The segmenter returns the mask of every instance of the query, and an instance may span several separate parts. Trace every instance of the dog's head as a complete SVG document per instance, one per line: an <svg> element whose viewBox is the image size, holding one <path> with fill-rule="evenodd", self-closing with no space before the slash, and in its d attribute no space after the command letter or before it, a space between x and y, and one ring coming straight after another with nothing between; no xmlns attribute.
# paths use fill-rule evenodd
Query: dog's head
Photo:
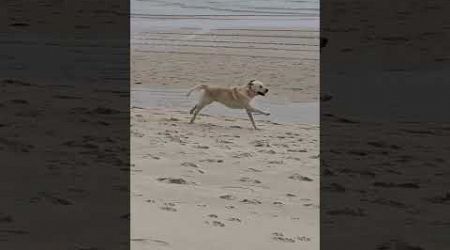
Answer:
<svg viewBox="0 0 450 250"><path fill-rule="evenodd" d="M250 90L258 95L260 95L265 96L269 90L267 89L269 88L264 87L264 85L261 81L255 80L251 80L247 85L249 89Z"/></svg>

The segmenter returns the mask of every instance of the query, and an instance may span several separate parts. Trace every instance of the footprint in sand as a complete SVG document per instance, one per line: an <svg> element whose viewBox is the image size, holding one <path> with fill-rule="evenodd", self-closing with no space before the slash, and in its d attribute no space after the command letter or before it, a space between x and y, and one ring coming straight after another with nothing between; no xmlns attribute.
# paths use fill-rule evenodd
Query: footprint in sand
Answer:
<svg viewBox="0 0 450 250"><path fill-rule="evenodd" d="M218 140L217 138L216 143L225 144L233 144L233 142L229 140L219 139Z"/></svg>
<svg viewBox="0 0 450 250"><path fill-rule="evenodd" d="M240 182L244 182L248 183L259 184L262 182L256 179L254 179L247 177L243 177L239 179Z"/></svg>
<svg viewBox="0 0 450 250"><path fill-rule="evenodd" d="M271 149L272 150L259 150L257 151L261 153L272 154L277 154L277 152L276 151Z"/></svg>
<svg viewBox="0 0 450 250"><path fill-rule="evenodd" d="M216 163L223 163L223 160L221 159L204 159L199 161L201 162Z"/></svg>
<svg viewBox="0 0 450 250"><path fill-rule="evenodd" d="M234 217L229 218L227 219L228 221L239 222L240 224L241 220L241 219Z"/></svg>
<svg viewBox="0 0 450 250"><path fill-rule="evenodd" d="M294 238L289 238L284 236L283 233L276 232L272 234L272 239L283 242L290 243L294 243L296 242Z"/></svg>
<svg viewBox="0 0 450 250"><path fill-rule="evenodd" d="M268 141L266 140L257 140L250 143L256 147L271 147Z"/></svg>
<svg viewBox="0 0 450 250"><path fill-rule="evenodd" d="M257 169L253 168L249 168L246 170L244 171L251 172L262 172L262 170Z"/></svg>
<svg viewBox="0 0 450 250"><path fill-rule="evenodd" d="M212 224L213 226L224 227L225 227L225 224L219 221L213 221Z"/></svg>
<svg viewBox="0 0 450 250"><path fill-rule="evenodd" d="M144 134L136 131L132 131L129 133L133 136L139 137L143 137L146 135Z"/></svg>
<svg viewBox="0 0 450 250"><path fill-rule="evenodd" d="M289 145L282 143L284 144L275 143L277 144L273 144L273 146L287 148L289 148Z"/></svg>
<svg viewBox="0 0 450 250"><path fill-rule="evenodd" d="M281 164L285 163L281 160L277 160L273 161L269 161L268 164Z"/></svg>
<svg viewBox="0 0 450 250"><path fill-rule="evenodd" d="M241 202L247 204L252 204L256 205L257 204L261 204L261 202L259 200L255 199L244 199L239 202Z"/></svg>
<svg viewBox="0 0 450 250"><path fill-rule="evenodd" d="M242 152L244 153L239 153L232 156L232 157L237 158L241 158L252 157L253 155L253 153L247 152Z"/></svg>
<svg viewBox="0 0 450 250"><path fill-rule="evenodd" d="M191 162L185 162L181 163L182 166L187 167L193 168L197 171L196 172L203 174L205 173L205 171L199 168L200 167L196 164Z"/></svg>
<svg viewBox="0 0 450 250"><path fill-rule="evenodd" d="M215 221L209 222L210 221L205 221L205 225L206 224L218 227L225 227L225 224L219 221Z"/></svg>
<svg viewBox="0 0 450 250"><path fill-rule="evenodd" d="M182 166L189 167L198 168L200 167L196 164L191 162L185 162L181 163Z"/></svg>
<svg viewBox="0 0 450 250"><path fill-rule="evenodd" d="M181 178L172 178L168 177L170 178L159 178L157 179L158 181L170 184L180 184L184 185L189 184L196 184L193 182L188 182L185 180Z"/></svg>
<svg viewBox="0 0 450 250"><path fill-rule="evenodd" d="M159 208L166 211L175 212L178 210L175 208L175 204L170 202L166 203L164 203L163 206L162 206Z"/></svg>
<svg viewBox="0 0 450 250"><path fill-rule="evenodd" d="M314 181L311 178L303 176L299 174L296 173L288 177L290 179L302 181L306 181L309 182Z"/></svg>
<svg viewBox="0 0 450 250"><path fill-rule="evenodd" d="M300 241L308 242L312 240L308 237L304 236L297 236L296 239Z"/></svg>
<svg viewBox="0 0 450 250"><path fill-rule="evenodd" d="M236 197L232 195L227 194L225 195L218 196L222 199L229 200L235 200L236 198Z"/></svg>
<svg viewBox="0 0 450 250"><path fill-rule="evenodd" d="M289 156L289 157L286 158L289 159L293 159L291 160L301 161L301 158Z"/></svg>
<svg viewBox="0 0 450 250"><path fill-rule="evenodd" d="M160 160L161 158L160 157L149 154L147 154L143 156L144 159L151 158L151 159Z"/></svg>
<svg viewBox="0 0 450 250"><path fill-rule="evenodd" d="M286 151L291 152L307 152L307 150L305 149L289 149Z"/></svg>
<svg viewBox="0 0 450 250"><path fill-rule="evenodd" d="M187 171L192 173L193 172L197 172L201 174L204 174L206 172L204 170L198 169L196 171L192 170L189 170Z"/></svg>

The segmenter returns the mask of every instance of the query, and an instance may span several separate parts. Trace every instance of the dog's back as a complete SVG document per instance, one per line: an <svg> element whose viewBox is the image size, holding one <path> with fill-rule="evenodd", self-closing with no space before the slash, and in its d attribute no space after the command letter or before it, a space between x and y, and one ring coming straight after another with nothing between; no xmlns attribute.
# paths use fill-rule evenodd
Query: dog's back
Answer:
<svg viewBox="0 0 450 250"><path fill-rule="evenodd" d="M203 90L208 88L208 86L203 84L199 85L198 85L188 91L187 96L191 96L189 95L194 91L198 90L202 90L203 88Z"/></svg>

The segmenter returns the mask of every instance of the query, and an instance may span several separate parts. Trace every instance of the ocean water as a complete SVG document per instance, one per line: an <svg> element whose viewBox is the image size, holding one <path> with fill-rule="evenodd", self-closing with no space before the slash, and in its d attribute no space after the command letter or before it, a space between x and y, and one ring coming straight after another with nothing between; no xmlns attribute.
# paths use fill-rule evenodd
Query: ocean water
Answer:
<svg viewBox="0 0 450 250"><path fill-rule="evenodd" d="M131 25L132 33L152 30L156 29L179 28L192 28L209 30L214 29L237 28L253 28L260 27L282 29L298 29L319 30L319 13L320 9L319 0L224 0L220 1L202 0L131 0Z"/></svg>

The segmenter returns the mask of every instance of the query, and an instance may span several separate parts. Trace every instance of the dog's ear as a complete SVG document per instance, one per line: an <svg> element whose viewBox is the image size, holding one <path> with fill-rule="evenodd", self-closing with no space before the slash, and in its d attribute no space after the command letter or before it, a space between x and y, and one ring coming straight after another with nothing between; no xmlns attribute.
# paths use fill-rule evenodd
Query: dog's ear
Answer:
<svg viewBox="0 0 450 250"><path fill-rule="evenodd" d="M251 80L248 84L248 86L252 86L254 81L256 80Z"/></svg>

